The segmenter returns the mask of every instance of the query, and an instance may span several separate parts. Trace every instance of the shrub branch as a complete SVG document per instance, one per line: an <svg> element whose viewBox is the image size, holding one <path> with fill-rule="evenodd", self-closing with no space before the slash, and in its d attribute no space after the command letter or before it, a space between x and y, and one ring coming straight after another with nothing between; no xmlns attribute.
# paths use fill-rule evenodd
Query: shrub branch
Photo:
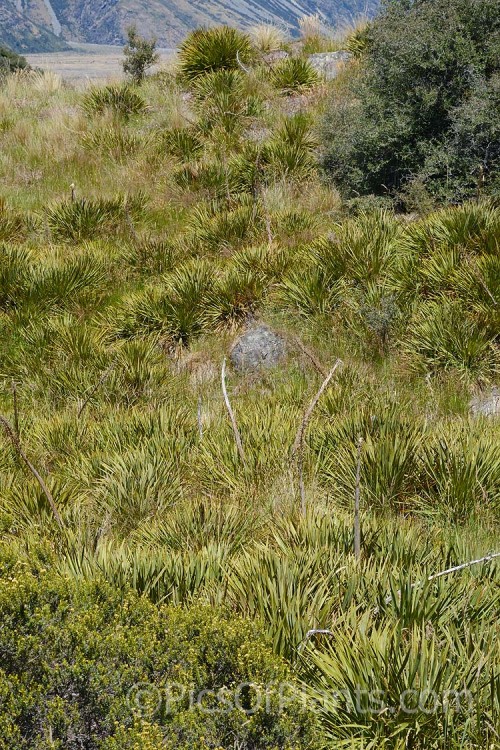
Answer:
<svg viewBox="0 0 500 750"><path fill-rule="evenodd" d="M222 367L221 380L222 389L224 400L230 419L239 455L244 466L246 467L246 459L240 435L234 413L232 409L227 390L226 383L226 358L224 358Z"/></svg>
<svg viewBox="0 0 500 750"><path fill-rule="evenodd" d="M306 508L305 489L303 477L304 439L305 434L314 410L322 395L327 388L339 366L342 364L342 360L338 359L309 405L306 411L292 448L292 456L297 456L297 465L299 477L299 482L302 514L306 515Z"/></svg>
<svg viewBox="0 0 500 750"><path fill-rule="evenodd" d="M40 474L29 460L23 450L19 439L14 430L6 418L0 415L0 424L2 424L7 435L16 451L37 481L49 504L55 519L60 528L62 529L64 525L52 495Z"/></svg>

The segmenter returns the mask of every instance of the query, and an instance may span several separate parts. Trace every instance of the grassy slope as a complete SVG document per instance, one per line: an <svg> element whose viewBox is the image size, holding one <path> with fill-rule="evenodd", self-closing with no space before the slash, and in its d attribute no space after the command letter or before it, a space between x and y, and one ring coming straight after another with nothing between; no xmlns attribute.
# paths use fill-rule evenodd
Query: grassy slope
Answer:
<svg viewBox="0 0 500 750"><path fill-rule="evenodd" d="M442 220L459 233L459 240L447 239L439 216L413 223L389 215L347 221L337 194L321 184L314 170L314 137L299 128L289 143L283 133L283 115L301 107L318 119L326 92L323 85L296 97L279 96L265 72L245 82L237 100L254 102L228 122L208 97L197 111L169 73L147 82L141 92L149 109L127 121L82 110L82 94L60 86L52 77L12 77L0 94L0 175L6 204L0 222L5 244L0 319L1 412L14 421L11 381L17 382L21 436L26 452L46 478L66 525L62 542L45 499L17 459L5 435L0 438L1 525L4 545L19 550L41 536L52 550L52 564L78 577L105 574L113 583L147 568L146 589L153 599L167 595L181 602L196 594L216 602L227 595L226 571L233 570L228 600L237 612L262 617L278 652L291 658L306 630L344 616L346 633L367 601L380 607L380 593L490 550L497 542L500 498L497 423L468 417L468 399L477 386L495 377L499 351L482 340L477 321L494 328L497 312L468 272L490 256L499 218L489 207L444 212ZM483 632L483 657L461 654L454 679L470 664L486 671L499 660L493 639L498 573L481 570L403 604L409 610L383 611L382 620L366 611L373 640L382 650L382 627L404 622L416 627L412 648L422 649L428 639L427 622L457 650L462 638L459 613L469 606L473 638ZM292 352L283 368L260 377L229 374L229 386L247 457L247 467L240 464L220 393L220 366L233 338L251 316L272 325L290 339ZM313 416L306 440L305 479L308 519L300 519L297 474L289 452L306 407L324 379L312 359L326 371L339 356L345 364ZM459 301L453 324L470 319L476 352L463 352L469 341L430 343L428 359L414 330L452 295ZM63 221L73 182L79 199L113 199L118 190L138 198L123 210L123 200L102 225L73 237L75 220ZM358 568L350 553L357 439L364 436L362 487L364 568ZM280 593L269 588L289 580L297 614L286 622L264 603ZM237 181L258 162L249 150L249 132L253 141L270 143L264 171L251 190ZM406 269L403 278L394 272L410 243L422 242L424 277ZM439 262L457 247L467 247L455 276L447 276ZM329 257L345 268L335 285L315 274ZM299 586L322 579L317 597ZM424 595L437 604L434 612L420 609ZM446 747L461 747L461 728ZM486 696L479 699L486 713L494 710ZM314 358L293 343L297 335ZM407 642L403 634L396 648L403 654ZM201 571L194 584L187 566ZM197 412L200 407L203 433L200 440ZM324 571L342 569L333 580ZM490 605L474 610L481 597ZM392 314L395 294L400 312ZM255 97L268 103L256 108Z"/></svg>

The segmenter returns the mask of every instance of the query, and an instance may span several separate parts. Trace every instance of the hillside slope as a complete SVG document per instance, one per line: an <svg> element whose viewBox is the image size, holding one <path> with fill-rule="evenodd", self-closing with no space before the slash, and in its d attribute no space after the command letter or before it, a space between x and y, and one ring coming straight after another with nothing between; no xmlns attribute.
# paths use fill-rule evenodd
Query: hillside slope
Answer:
<svg viewBox="0 0 500 750"><path fill-rule="evenodd" d="M351 172L380 175L380 156L398 175L407 173L414 144L432 154L443 141L441 110L451 130L461 109L460 139L446 143L446 167L464 164L484 141L496 160L497 0L399 0L373 22L369 43L328 82L307 63L311 45L295 41L293 58L255 56L248 74L237 64L242 35L231 28L196 33L177 55L180 74L149 75L139 86L128 82L71 86L49 71L6 76L0 87L0 750L483 750L500 750L500 252L500 190L486 197L500 169L494 160L464 204L456 172L447 168L445 188L459 187L448 206L439 183L420 180L392 199L385 173L374 194L342 196L321 165L335 137L333 111L353 136L339 156ZM350 165L360 150L371 159ZM371 121L356 107L367 101Z"/></svg>
<svg viewBox="0 0 500 750"><path fill-rule="evenodd" d="M67 45L64 41L56 36L48 27L50 23L43 12L43 1L39 5L36 1L30 3L30 12L24 12L20 7L20 3L15 3L10 0L4 0L0 5L0 43L5 45L19 53L55 51L67 49Z"/></svg>
<svg viewBox="0 0 500 750"><path fill-rule="evenodd" d="M379 0L268 0L214 0L208 3L203 0L103 0L98 5L92 0L4 0L5 7L0 13L0 40L20 51L41 51L57 49L62 43L55 38L91 43L122 44L128 27L134 22L143 34L156 36L161 46L175 46L191 28L204 25L229 24L245 27L265 22L276 23L294 29L300 16L319 12L329 24L338 24L363 12L374 13ZM11 19L14 13L19 17L14 24Z"/></svg>

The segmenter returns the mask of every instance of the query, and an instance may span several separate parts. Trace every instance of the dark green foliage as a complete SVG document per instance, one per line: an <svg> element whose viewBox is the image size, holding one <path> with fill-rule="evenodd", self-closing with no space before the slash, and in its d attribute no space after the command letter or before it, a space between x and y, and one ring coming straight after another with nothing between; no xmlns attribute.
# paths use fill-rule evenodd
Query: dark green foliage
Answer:
<svg viewBox="0 0 500 750"><path fill-rule="evenodd" d="M50 308L85 300L89 303L91 297L99 296L99 288L104 282L103 266L91 255L80 255L75 258L65 258L61 263L36 263L32 255L26 248L12 246L0 246L0 309L12 309L20 310L25 306L33 306Z"/></svg>
<svg viewBox="0 0 500 750"><path fill-rule="evenodd" d="M369 32L370 28L368 24L362 25L349 35L344 45L345 49L351 53L356 58L362 57L365 52L369 49Z"/></svg>
<svg viewBox="0 0 500 750"><path fill-rule="evenodd" d="M383 410L372 404L367 410L348 417L337 425L327 429L324 435L316 441L324 459L323 477L342 497L353 498L355 489L358 446L359 438L363 440L361 456L361 471L363 490L366 500L372 506L380 509L392 507L396 509L409 500L416 491L416 474L419 449L425 438L424 427L410 422L403 417L398 407L394 403Z"/></svg>
<svg viewBox="0 0 500 750"><path fill-rule="evenodd" d="M140 84L146 76L147 70L158 62L160 56L156 51L156 39L148 40L139 35L136 28L133 26L127 30L127 43L124 49L124 55L123 70L135 83Z"/></svg>
<svg viewBox="0 0 500 750"><path fill-rule="evenodd" d="M500 447L493 434L465 421L436 429L428 429L423 420L407 419L401 404L371 403L366 409L350 413L313 438L313 448L319 452L322 479L339 498L345 498L349 505L355 493L359 438L362 439L360 472L365 504L380 511L412 509L428 517L440 516L461 525L479 512L481 504L495 515L500 508Z"/></svg>
<svg viewBox="0 0 500 750"><path fill-rule="evenodd" d="M348 196L370 193L396 195L402 190L407 191L411 182L419 185L439 201L461 201L480 192L498 193L498 171L500 163L500 134L498 122L500 58L500 16L498 0L425 0L421 2L395 0L385 4L382 14L366 31L366 48L356 73L352 74L346 98L344 93L333 101L324 120L325 170Z"/></svg>
<svg viewBox="0 0 500 750"><path fill-rule="evenodd" d="M212 288L208 292L204 309L204 316L207 327L215 330L234 327L250 319L264 291L264 281L260 275L249 271L243 272L239 269L231 269L217 280Z"/></svg>
<svg viewBox="0 0 500 750"><path fill-rule="evenodd" d="M271 85L271 71L262 60L247 74L233 64L178 82L166 73L147 82L148 118L101 89L85 119L77 107L87 96L50 75L12 75L0 93L2 194L0 201L0 414L19 429L20 446L49 487L64 524L58 528L49 500L21 458L11 434L0 425L0 750L460 750L497 748L500 704L498 665L499 561L490 560L428 581L429 576L497 549L500 508L500 455L496 409L500 355L500 213L497 201L477 199L432 213L432 196L423 215L396 215L382 196L359 196L344 212L339 196L316 180L318 148L314 130L327 86L341 91L351 72L309 94L285 101ZM288 706L278 715L271 695L271 711L204 714L181 701L169 714L166 694L156 713L155 695L126 696L136 682L215 688L245 679L261 681L300 678L319 700L320 722L311 735L311 715ZM274 369L245 372L233 366L232 346L245 328L268 324L283 340L284 357ZM465 713L396 711L403 690L444 690L469 688L473 701ZM356 704L357 689L383 691L387 710L366 712ZM353 556L353 504L359 486L362 554ZM241 452L221 389L223 359L226 385L241 440ZM463 117L464 150L480 129ZM355 700L337 707L327 700L340 690ZM354 67L365 64L371 37L367 34ZM405 192L415 200L427 192L423 181ZM342 359L324 390L317 392L337 358ZM77 200L60 202L74 180ZM132 192L112 199L115 184ZM329 634L306 636L312 628L328 628ZM291 675L276 656L290 661Z"/></svg>
<svg viewBox="0 0 500 750"><path fill-rule="evenodd" d="M187 344L202 330L203 321L202 317L206 293L214 281L208 265L204 261L192 260L178 266L173 271L164 277L162 287L155 286L131 298L119 315L118 322L114 321L114 327L117 334L126 337L153 331L163 332L171 342Z"/></svg>
<svg viewBox="0 0 500 750"><path fill-rule="evenodd" d="M246 64L252 60L254 53L249 37L244 33L233 28L223 26L216 28L194 30L186 39L180 48L181 73L186 80L192 81L203 74L219 70L238 70L239 63Z"/></svg>
<svg viewBox="0 0 500 750"><path fill-rule="evenodd" d="M251 242L257 231L262 225L262 217L258 206L246 196L226 206L214 202L205 206L201 205L194 213L189 226L192 247L207 254L211 252L222 252L226 254Z"/></svg>
<svg viewBox="0 0 500 750"><path fill-rule="evenodd" d="M400 229L396 221L385 211L364 215L337 225L329 237L319 239L312 245L300 268L293 269L289 276L285 276L281 285L280 296L288 305L307 315L332 312L344 300L350 297L351 303L360 300L360 314L368 325L383 336L384 318L389 311L383 312L382 306L373 299L372 285L383 280L393 261L396 240ZM379 285L379 292L384 288Z"/></svg>
<svg viewBox="0 0 500 750"><path fill-rule="evenodd" d="M26 58L16 53L3 45L0 45L0 76L5 73L11 73L17 70L21 70L29 68Z"/></svg>
<svg viewBox="0 0 500 750"><path fill-rule="evenodd" d="M332 744L327 747L350 748L383 748L393 750L457 747L461 749L497 745L498 707L498 677L495 666L497 652L489 633L478 626L477 640L461 634L461 626L456 627L448 614L452 602L436 584L422 583L415 589L403 576L390 582L390 593L380 591L382 606L398 617L394 626L377 622L376 618L365 617L362 625L347 620L336 624L335 638L307 654L312 668L313 695L317 699L321 723ZM441 639L444 629L440 624L449 619L449 637Z"/></svg>
<svg viewBox="0 0 500 750"><path fill-rule="evenodd" d="M428 514L432 515L440 512L455 523L464 523L476 514L481 506L494 509L500 509L500 444L496 441L491 441L484 435L476 434L464 425L450 434L437 435L423 446L421 474L421 493Z"/></svg>

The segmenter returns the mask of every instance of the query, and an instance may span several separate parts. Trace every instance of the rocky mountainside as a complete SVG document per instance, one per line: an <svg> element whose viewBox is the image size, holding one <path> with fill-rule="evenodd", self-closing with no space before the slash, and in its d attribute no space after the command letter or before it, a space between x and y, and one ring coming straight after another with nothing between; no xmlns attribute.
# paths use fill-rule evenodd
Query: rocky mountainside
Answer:
<svg viewBox="0 0 500 750"><path fill-rule="evenodd" d="M30 12L25 12L20 2L11 2L11 0L0 0L0 43L14 50L19 53L53 51L64 50L67 46L65 42L51 30L51 25L47 23L47 19L41 11L44 5L42 1L39 9L37 0L30 2Z"/></svg>
<svg viewBox="0 0 500 750"><path fill-rule="evenodd" d="M0 42L8 45L19 52L49 51L60 49L66 41L111 44L122 44L128 27L134 23L142 34L156 37L161 47L175 46L191 28L204 25L229 24L245 27L266 22L281 24L291 29L297 26L297 18L319 12L328 24L339 24L364 12L373 13L379 0L210 0L105 0L4 0L0 0Z"/></svg>

